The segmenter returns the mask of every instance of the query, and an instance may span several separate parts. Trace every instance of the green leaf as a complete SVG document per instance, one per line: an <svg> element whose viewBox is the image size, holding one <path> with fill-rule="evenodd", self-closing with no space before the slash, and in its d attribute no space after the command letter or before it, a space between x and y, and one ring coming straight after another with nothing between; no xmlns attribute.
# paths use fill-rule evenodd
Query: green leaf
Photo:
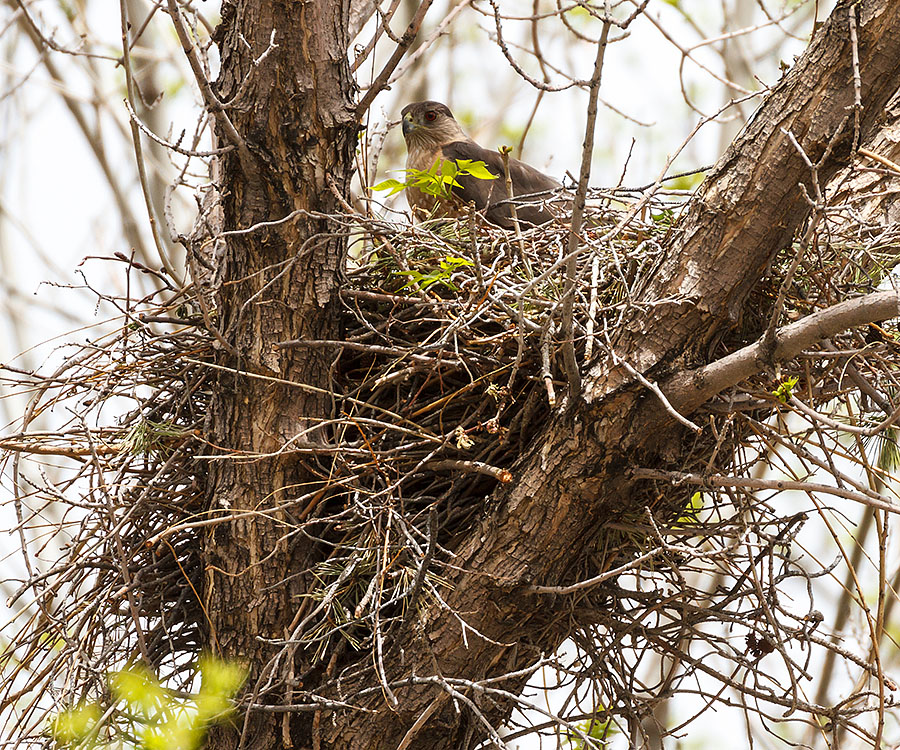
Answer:
<svg viewBox="0 0 900 750"><path fill-rule="evenodd" d="M141 744L145 750L190 750L201 746L206 729L205 722L185 712L182 713L159 726L150 728L144 733Z"/></svg>
<svg viewBox="0 0 900 750"><path fill-rule="evenodd" d="M442 184L446 193L446 197L449 197L451 187L458 187L462 188L462 185L456 180L454 176L444 176L442 179Z"/></svg>
<svg viewBox="0 0 900 750"><path fill-rule="evenodd" d="M484 179L489 180L496 179L496 176L488 170L486 165L483 161L459 160L460 167L460 171L470 175L478 179Z"/></svg>
<svg viewBox="0 0 900 750"><path fill-rule="evenodd" d="M415 284L423 290L434 284L438 283L451 290L455 291L459 290L451 280L453 272L461 267L474 265L472 261L462 257L448 255L440 260L437 268L428 269L427 274L415 269L407 271L394 271L396 275L405 276L410 279L401 289L405 289Z"/></svg>
<svg viewBox="0 0 900 750"><path fill-rule="evenodd" d="M138 666L109 674L108 679L110 690L116 702L124 702L128 706L112 714L114 719L104 731L110 731L112 742L99 743L97 723L103 716L99 703L83 703L60 713L50 723L50 733L60 745L77 745L79 750L96 750L109 747L133 748L143 750L196 750L202 746L208 727L224 720L232 711L231 701L245 680L245 671L239 665L209 656L202 656L197 667L201 675L200 693L183 697L163 687L154 674L144 667Z"/></svg>
<svg viewBox="0 0 900 750"><path fill-rule="evenodd" d="M613 736L618 733L617 727L608 719L602 718L603 714L602 710L597 710L595 718L584 721L577 724L578 729L598 745L606 746ZM568 732L564 740L568 749L575 750L586 750L586 746L581 737L573 732Z"/></svg>
<svg viewBox="0 0 900 750"><path fill-rule="evenodd" d="M381 191L388 190L392 191L385 197L389 197L403 190L407 187L407 183L399 181L395 179L389 179L369 188L374 191Z"/></svg>
<svg viewBox="0 0 900 750"><path fill-rule="evenodd" d="M898 429L892 426L885 429L882 433L875 436L878 441L879 448L878 452L877 465L888 472L892 472L900 466L900 448L898 448Z"/></svg>
<svg viewBox="0 0 900 750"><path fill-rule="evenodd" d="M122 442L122 449L132 454L140 454L147 455L153 453L165 453L169 451L174 440L182 437L186 434L185 430L169 422L156 422L152 420L142 418L132 426Z"/></svg>
<svg viewBox="0 0 900 750"><path fill-rule="evenodd" d="M101 716L101 711L97 704L82 703L70 709L61 712L55 716L50 725L50 733L59 744L69 744L81 742L91 733Z"/></svg>
<svg viewBox="0 0 900 750"><path fill-rule="evenodd" d="M222 660L210 655L206 655L199 658L198 668L202 678L200 694L211 694L224 696L230 699L236 694L246 679L246 671L238 664Z"/></svg>
<svg viewBox="0 0 900 750"><path fill-rule="evenodd" d="M678 519L676 523L679 525L688 525L697 523L697 515L704 506L704 500L701 492L698 491L693 494L683 510L682 514Z"/></svg>
<svg viewBox="0 0 900 750"><path fill-rule="evenodd" d="M798 384L799 377L792 377L782 382L771 394L784 404L792 397L793 388Z"/></svg>
<svg viewBox="0 0 900 750"><path fill-rule="evenodd" d="M111 691L117 700L122 700L134 707L149 711L157 710L169 701L168 695L150 671L142 667L133 667L110 675L109 680Z"/></svg>
<svg viewBox="0 0 900 750"><path fill-rule="evenodd" d="M455 270L458 268L468 266L474 266L474 263L466 258L462 257L448 255L440 262L441 267L446 269Z"/></svg>
<svg viewBox="0 0 900 750"><path fill-rule="evenodd" d="M202 678L200 692L196 699L196 704L201 720L205 722L229 713L231 708L231 700L236 694L246 679L246 671L238 664L221 660L208 655L200 658L198 666Z"/></svg>
<svg viewBox="0 0 900 750"><path fill-rule="evenodd" d="M674 189L681 190L691 190L701 183L706 173L700 172L682 175L674 179L667 182L668 186Z"/></svg>
<svg viewBox="0 0 900 750"><path fill-rule="evenodd" d="M470 175L478 179L496 179L495 175L488 170L484 162L479 161L463 159L457 160L437 160L426 170L406 169L407 179L403 181L388 179L370 188L374 191L389 191L387 198L409 187L413 187L428 195L446 200L451 198L453 188L463 188L456 178L462 175Z"/></svg>

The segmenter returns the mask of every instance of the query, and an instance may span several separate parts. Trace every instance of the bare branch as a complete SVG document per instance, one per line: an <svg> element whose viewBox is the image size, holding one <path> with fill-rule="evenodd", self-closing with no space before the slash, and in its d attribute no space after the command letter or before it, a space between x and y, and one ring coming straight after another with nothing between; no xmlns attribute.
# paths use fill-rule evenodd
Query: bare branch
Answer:
<svg viewBox="0 0 900 750"><path fill-rule="evenodd" d="M774 361L789 359L797 355L803 350L848 329L898 317L900 297L896 291L883 291L844 301L779 329L775 337L776 343L773 353ZM662 384L662 389L674 406L688 413L713 396L764 369L766 350L765 343L762 339L709 365L680 373Z"/></svg>

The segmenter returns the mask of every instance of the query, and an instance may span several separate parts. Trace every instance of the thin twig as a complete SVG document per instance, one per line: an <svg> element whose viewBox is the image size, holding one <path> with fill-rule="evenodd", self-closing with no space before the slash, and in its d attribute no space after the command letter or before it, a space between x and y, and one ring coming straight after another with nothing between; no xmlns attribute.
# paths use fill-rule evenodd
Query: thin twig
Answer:
<svg viewBox="0 0 900 750"><path fill-rule="evenodd" d="M388 80L405 53L416 37L426 14L434 0L421 0L413 17L391 56L362 98L356 109L357 119L361 119L375 98L388 84Z"/></svg>
<svg viewBox="0 0 900 750"><path fill-rule="evenodd" d="M223 104L213 91L183 20L176 0L167 0L168 11L183 51L187 59L206 106L215 118L229 142L237 148L240 162L245 174L251 175L256 173L255 162L245 141L237 131L224 109Z"/></svg>

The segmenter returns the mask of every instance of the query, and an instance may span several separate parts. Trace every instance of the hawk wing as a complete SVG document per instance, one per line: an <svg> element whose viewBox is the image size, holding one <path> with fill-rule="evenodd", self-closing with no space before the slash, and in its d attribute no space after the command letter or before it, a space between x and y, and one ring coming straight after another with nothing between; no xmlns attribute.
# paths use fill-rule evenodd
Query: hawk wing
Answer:
<svg viewBox="0 0 900 750"><path fill-rule="evenodd" d="M485 210L486 219L504 228L513 228L511 208L507 196L502 156L498 152L486 149L471 141L455 141L441 147L441 158L453 160L465 159L483 162L491 173L496 176L494 180L479 179L470 175L462 175L456 178L461 187L453 187L454 194L465 202L473 202L478 210ZM551 191L561 187L561 183L519 160L510 158L509 167L513 195L516 199L516 216L523 225L530 226L546 223L554 218L554 213L542 202L551 197Z"/></svg>

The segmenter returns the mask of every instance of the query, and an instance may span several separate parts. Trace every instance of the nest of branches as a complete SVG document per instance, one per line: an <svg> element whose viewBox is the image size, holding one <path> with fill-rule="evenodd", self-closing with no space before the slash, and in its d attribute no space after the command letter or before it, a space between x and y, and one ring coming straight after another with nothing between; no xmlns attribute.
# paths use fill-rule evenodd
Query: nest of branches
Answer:
<svg viewBox="0 0 900 750"><path fill-rule="evenodd" d="M657 260L681 204L664 196L633 203L625 193L594 213L571 255L566 225L512 233L461 220L402 227L359 219L346 270L343 341L291 341L284 346L332 348L336 353L333 381L334 415L328 426L332 450L316 459L345 499L339 509L308 499L296 508L297 525L312 532L330 522L343 534L331 555L313 571L319 582L300 640L321 660L339 642L355 650L373 649L376 631L388 636L424 598L440 602L445 566L452 564L454 542L498 484L513 480L516 460L536 438L568 392L567 361L583 366L608 352L612 336ZM804 467L829 465L822 451L882 472L868 451L841 443L839 426L890 407L898 349L890 330L871 328L848 333L712 401L699 418L714 425L706 436L685 444L676 472L649 472L646 507L611 520L599 578L575 593L573 609L563 611L575 647L535 666L555 667L559 688L570 692L564 710L537 727L523 716L517 733L561 730L570 735L648 731L646 721L661 700L682 688L694 690L702 703L728 696L766 720L774 705L817 713L817 704L800 690L815 644L870 675L877 668L817 631L822 619L815 607L814 582L831 569L802 560L795 543L808 515L779 511L763 484L715 483L710 477L744 477L762 461L804 480L779 451L782 447ZM11 601L20 614L7 628L2 703L16 707L18 728L36 733L46 712L98 693L110 668L147 655L172 687L187 687L200 643L202 574L196 534L213 519L203 483L208 447L204 421L213 381L213 338L191 293L164 289L137 307L131 300L109 299L126 313L123 325L73 353L51 374L6 372L19 385L35 392L20 434L4 439L6 469L12 476L28 575ZM749 316L717 346L723 353L757 338L777 306L791 317L876 288L894 262L897 236L828 215L798 265L795 246L754 292L758 317ZM809 409L836 404L842 423L784 427L800 393ZM66 541L51 565L34 558L34 518L57 519L41 532ZM52 434L28 430L35 417L64 406L71 416ZM869 737L856 702L828 717ZM635 670L649 652L660 657L658 673L635 681ZM523 710L543 711L525 692L514 699ZM495 684L480 691L489 700L510 700ZM759 661L776 651L780 667L768 674ZM788 588L798 594L789 605L775 593ZM464 692L472 686L449 681L449 689ZM40 467L64 457L67 467ZM875 494L853 482L860 498Z"/></svg>

